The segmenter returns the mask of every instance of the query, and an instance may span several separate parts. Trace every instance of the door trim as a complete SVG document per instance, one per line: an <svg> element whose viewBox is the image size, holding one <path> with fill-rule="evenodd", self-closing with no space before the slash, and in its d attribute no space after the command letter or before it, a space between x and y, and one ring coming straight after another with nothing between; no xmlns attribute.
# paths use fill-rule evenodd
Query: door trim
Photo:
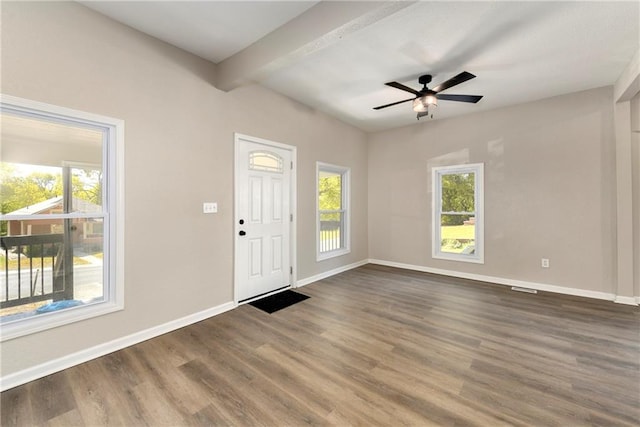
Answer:
<svg viewBox="0 0 640 427"><path fill-rule="evenodd" d="M290 286L292 289L297 287L296 249L297 235L296 237L297 211L297 148L294 146L235 132L234 135L234 190L233 195L234 199L233 224L234 268L234 275L233 298L235 306L239 305L238 295L239 277L237 236L240 228L237 222L237 214L239 210L238 186L239 180L239 170L238 166L239 156L239 141L243 140L263 145L269 147L273 147L289 151L291 154L290 195L290 212L293 220L289 222L290 228L289 232L290 240L290 264L293 269ZM242 301L243 304L252 300L252 298ZM275 293L280 290L272 292Z"/></svg>

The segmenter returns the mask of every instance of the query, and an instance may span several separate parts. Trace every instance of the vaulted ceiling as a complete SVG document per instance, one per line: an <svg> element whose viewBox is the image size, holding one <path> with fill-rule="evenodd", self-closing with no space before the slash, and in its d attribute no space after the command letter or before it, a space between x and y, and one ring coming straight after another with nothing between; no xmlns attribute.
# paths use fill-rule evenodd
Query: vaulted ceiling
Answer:
<svg viewBox="0 0 640 427"><path fill-rule="evenodd" d="M478 77L450 89L445 93L484 95L478 105L441 100L434 114L436 120L614 84L638 51L640 44L640 2L517 2L483 1L471 2L411 1L359 2L317 1L153 1L137 2L84 1L85 5L118 21L218 64L216 86L223 90L231 90L246 83L257 83L367 131L376 131L417 123L424 124L433 119L422 118L418 123L410 101L378 111L372 107L410 98L411 94L386 86L384 82L395 81L419 90L418 77L423 74L433 74L432 87L463 71L471 72Z"/></svg>

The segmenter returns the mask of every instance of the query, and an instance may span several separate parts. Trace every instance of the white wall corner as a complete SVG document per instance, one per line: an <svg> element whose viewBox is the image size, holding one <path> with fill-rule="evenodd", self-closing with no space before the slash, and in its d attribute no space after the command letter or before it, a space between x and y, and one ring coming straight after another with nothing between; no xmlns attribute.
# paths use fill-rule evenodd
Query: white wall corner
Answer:
<svg viewBox="0 0 640 427"><path fill-rule="evenodd" d="M315 282L338 274L368 264L370 260L366 259L354 263L336 268L319 274L298 280L295 287L298 288Z"/></svg>
<svg viewBox="0 0 640 427"><path fill-rule="evenodd" d="M63 370L108 354L192 324L223 313L236 307L235 302L228 302L190 315L126 336L52 360L36 366L4 376L0 378L0 391L4 391L26 383Z"/></svg>
<svg viewBox="0 0 640 427"><path fill-rule="evenodd" d="M634 227L633 218L633 172L631 135L630 102L619 102L614 105L616 163L616 246L616 295L630 297L634 295L633 289L634 283L634 262L633 231Z"/></svg>

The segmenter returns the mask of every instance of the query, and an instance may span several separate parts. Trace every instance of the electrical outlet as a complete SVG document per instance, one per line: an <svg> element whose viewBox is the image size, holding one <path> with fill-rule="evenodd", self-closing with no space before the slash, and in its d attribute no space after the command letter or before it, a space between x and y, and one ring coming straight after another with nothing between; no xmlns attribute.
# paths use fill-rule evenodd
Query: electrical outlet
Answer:
<svg viewBox="0 0 640 427"><path fill-rule="evenodd" d="M549 268L550 266L549 259L545 258L542 258L541 261L541 267L544 268Z"/></svg>
<svg viewBox="0 0 640 427"><path fill-rule="evenodd" d="M217 213L218 209L217 207L217 203L213 202L207 202L203 203L203 213Z"/></svg>

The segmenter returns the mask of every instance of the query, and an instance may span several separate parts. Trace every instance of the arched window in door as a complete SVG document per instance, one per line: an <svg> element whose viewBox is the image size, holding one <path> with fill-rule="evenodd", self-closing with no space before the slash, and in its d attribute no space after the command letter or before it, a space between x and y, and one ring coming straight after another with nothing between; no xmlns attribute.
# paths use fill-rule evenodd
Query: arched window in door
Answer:
<svg viewBox="0 0 640 427"><path fill-rule="evenodd" d="M283 173L283 161L281 157L277 154L266 151L254 151L249 154L249 169L263 171L279 173Z"/></svg>

